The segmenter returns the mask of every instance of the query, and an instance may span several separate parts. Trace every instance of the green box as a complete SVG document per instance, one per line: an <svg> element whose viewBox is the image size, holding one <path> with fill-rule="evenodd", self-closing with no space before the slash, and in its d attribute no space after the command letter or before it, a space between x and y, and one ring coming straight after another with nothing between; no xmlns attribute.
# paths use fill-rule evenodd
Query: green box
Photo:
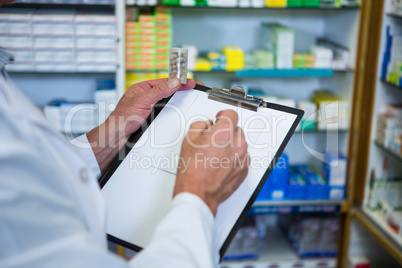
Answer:
<svg viewBox="0 0 402 268"><path fill-rule="evenodd" d="M310 7L319 8L320 6L320 0L303 0L303 6L306 7Z"/></svg>
<svg viewBox="0 0 402 268"><path fill-rule="evenodd" d="M180 4L180 0L162 0L161 4L163 5L170 6L168 5L173 6L179 6Z"/></svg>
<svg viewBox="0 0 402 268"><path fill-rule="evenodd" d="M287 0L287 7L293 8L296 7L302 7L303 5L303 0Z"/></svg>

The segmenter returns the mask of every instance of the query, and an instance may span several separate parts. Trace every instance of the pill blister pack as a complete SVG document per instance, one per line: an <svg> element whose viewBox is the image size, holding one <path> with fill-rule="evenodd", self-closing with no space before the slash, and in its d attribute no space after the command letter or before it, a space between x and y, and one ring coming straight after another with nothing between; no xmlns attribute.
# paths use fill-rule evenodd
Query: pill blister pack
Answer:
<svg viewBox="0 0 402 268"><path fill-rule="evenodd" d="M187 82L187 70L188 54L188 50L184 48L172 48L170 49L169 60L169 79L178 78L181 80L181 84L186 84Z"/></svg>

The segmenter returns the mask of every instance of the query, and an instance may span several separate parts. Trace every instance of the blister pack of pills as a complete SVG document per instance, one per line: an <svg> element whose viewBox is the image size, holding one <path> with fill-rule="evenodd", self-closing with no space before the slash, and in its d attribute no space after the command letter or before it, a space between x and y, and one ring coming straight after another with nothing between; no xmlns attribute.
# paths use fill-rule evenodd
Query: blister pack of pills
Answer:
<svg viewBox="0 0 402 268"><path fill-rule="evenodd" d="M169 79L178 78L181 80L181 84L186 84L187 82L187 70L188 54L188 50L184 48L172 48L170 49L169 62Z"/></svg>

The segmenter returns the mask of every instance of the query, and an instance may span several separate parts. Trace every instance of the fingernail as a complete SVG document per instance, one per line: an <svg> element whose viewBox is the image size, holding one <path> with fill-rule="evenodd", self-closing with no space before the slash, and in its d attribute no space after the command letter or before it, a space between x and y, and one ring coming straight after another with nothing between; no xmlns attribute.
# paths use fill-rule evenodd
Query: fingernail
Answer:
<svg viewBox="0 0 402 268"><path fill-rule="evenodd" d="M180 85L180 80L178 78L174 78L172 79L168 81L167 80L167 84L169 88L170 89L174 88Z"/></svg>

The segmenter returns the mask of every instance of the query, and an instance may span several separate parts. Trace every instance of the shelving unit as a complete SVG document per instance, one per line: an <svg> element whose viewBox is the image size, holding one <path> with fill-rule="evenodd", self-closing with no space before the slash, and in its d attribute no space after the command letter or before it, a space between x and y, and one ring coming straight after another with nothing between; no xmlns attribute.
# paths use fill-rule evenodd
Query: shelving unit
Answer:
<svg viewBox="0 0 402 268"><path fill-rule="evenodd" d="M235 77L330 77L334 75L334 70L326 69L264 69L260 70L239 70L235 72Z"/></svg>
<svg viewBox="0 0 402 268"><path fill-rule="evenodd" d="M217 49L231 42L247 50L256 47L257 28L262 21L277 21L297 30L296 38L298 38L297 49L303 51L316 42L314 38L325 36L330 37L345 46L350 48L353 68L356 54L357 39L356 34L360 26L360 7L324 8L245 8L168 6L173 9L173 39L174 45L193 43L203 49ZM330 88L352 103L354 92L354 70L337 71L325 69L275 70L242 70L234 72L219 71L203 72L194 72L196 78L209 86L227 87L231 80L240 78L252 86L264 85L265 92L275 95L291 96L298 100L308 98L316 88ZM32 4L18 3L12 8L67 8L88 11L93 9L103 11L112 12L116 15L117 41L117 70L112 73L87 73L15 72L11 73L20 85L23 76L28 75L35 84L39 85L45 74L54 77L65 87L70 87L71 76L87 75L87 84L102 75L114 76L119 97L124 93L126 72L124 55L125 45L124 23L125 15L125 1L116 0L115 5L51 4ZM261 247L261 258L255 262L244 261L224 263L225 267L246 267L246 265L258 265L275 264L279 267L299 267L298 264L304 267L345 267L343 264L347 258L345 252L340 251L338 259L300 259L291 248L285 237L277 230L271 230L271 239L275 244ZM339 150L347 154L350 141L349 137L354 135L355 131L343 130L311 130L296 132L287 149L289 155L301 155L290 160L301 163L307 158L312 158L303 145L309 146L320 153L332 150ZM277 214L286 213L341 213L343 229L348 229L344 219L350 211L351 203L350 189L344 200L284 201L255 202L251 213ZM212 41L199 33L203 32L218 36ZM338 134L336 144L326 140L335 138L327 134ZM348 180L351 185L353 178L349 176ZM193 31L187 31L188 27L192 27ZM81 93L82 98L88 94ZM313 159L318 166L319 161ZM225 27L224 22L230 22ZM346 239L343 234L340 239ZM340 240L340 245L346 242Z"/></svg>
<svg viewBox="0 0 402 268"><path fill-rule="evenodd" d="M388 155L392 157L397 160L397 161L402 162L402 156L399 154L393 151L388 148L385 147L377 142L374 142L374 144Z"/></svg>
<svg viewBox="0 0 402 268"><path fill-rule="evenodd" d="M235 268L258 267L274 267L278 268L297 267L317 267L336 268L336 258L310 258L302 259L295 253L288 241L281 231L274 227L269 227L266 234L270 237L269 241L265 241L260 244L259 258L255 260L223 261L220 268Z"/></svg>
<svg viewBox="0 0 402 268"><path fill-rule="evenodd" d="M331 213L346 212L348 208L345 200L286 200L284 201L256 201L250 211L249 215L268 214L292 214L315 213Z"/></svg>
<svg viewBox="0 0 402 268"><path fill-rule="evenodd" d="M355 219L364 227L380 242L383 247L387 249L394 258L402 265L402 238L397 236L395 233L390 230L386 223L381 217L378 212L372 211L365 209L355 208L352 213Z"/></svg>
<svg viewBox="0 0 402 268"><path fill-rule="evenodd" d="M398 154L375 141L377 114L384 111L385 104L389 103L396 104L402 101L402 92L399 87L380 79L384 53L386 46L386 28L389 24L392 28L401 27L399 16L387 13L387 9L391 1L380 1L372 2L370 7L364 13L367 28L363 32L363 36L360 41L361 52L366 54L358 71L358 79L356 83L356 95L359 101L358 105L359 111L355 114L352 132L356 130L361 134L352 138L353 146L349 149L354 151L354 160L348 174L356 179L352 194L353 204L351 211L352 219L356 221L370 233L377 241L398 263L402 266L402 240L389 226L386 221L386 216L389 212L385 213L385 208L374 210L368 209L369 182L371 174L376 174L375 179L385 179L399 177L401 173L400 165L402 157ZM384 172L385 158L389 160L389 168Z"/></svg>
<svg viewBox="0 0 402 268"><path fill-rule="evenodd" d="M380 80L383 84L389 87L393 88L397 90L402 90L402 87L399 87L393 84L389 83L389 82L384 80Z"/></svg>

